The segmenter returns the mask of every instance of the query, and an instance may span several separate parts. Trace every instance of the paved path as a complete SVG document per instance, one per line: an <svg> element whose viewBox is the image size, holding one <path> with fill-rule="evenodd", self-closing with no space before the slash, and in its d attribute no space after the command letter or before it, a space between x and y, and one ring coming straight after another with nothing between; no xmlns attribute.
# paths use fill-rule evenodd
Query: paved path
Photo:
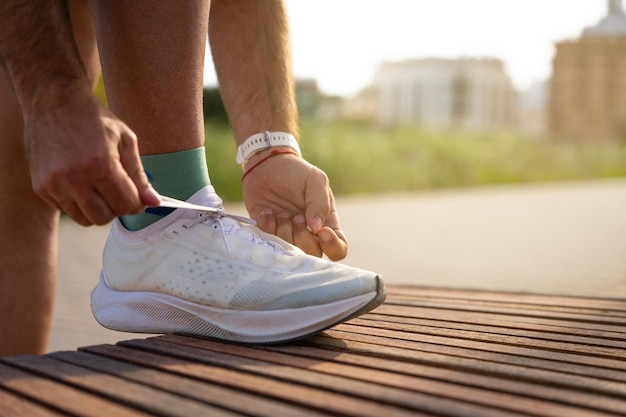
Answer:
<svg viewBox="0 0 626 417"><path fill-rule="evenodd" d="M626 298L626 180L543 185L498 187L338 199L343 226L351 242L351 254L344 262L380 272L389 283L404 283L438 286L590 295ZM114 332L101 328L92 318L89 308L89 292L96 282L99 273L101 252L108 228L83 228L65 220L60 227L59 248L59 279L57 303L49 351L73 349L79 346L111 342L130 338L128 334ZM240 205L226 207L233 212L244 213Z"/></svg>

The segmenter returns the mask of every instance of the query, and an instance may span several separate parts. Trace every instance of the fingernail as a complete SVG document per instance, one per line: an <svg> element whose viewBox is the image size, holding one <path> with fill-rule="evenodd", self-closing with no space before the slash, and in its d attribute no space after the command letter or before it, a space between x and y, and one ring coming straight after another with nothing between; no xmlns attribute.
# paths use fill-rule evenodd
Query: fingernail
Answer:
<svg viewBox="0 0 626 417"><path fill-rule="evenodd" d="M340 229L336 229L335 232L340 239L347 243L347 238L343 231Z"/></svg>
<svg viewBox="0 0 626 417"><path fill-rule="evenodd" d="M329 241L332 239L332 235L328 230L324 229L319 231L318 238L322 241Z"/></svg>
<svg viewBox="0 0 626 417"><path fill-rule="evenodd" d="M160 205L162 200L160 195L152 186L148 186L146 189L147 195L144 197L147 197L144 202L145 203L149 206L155 207Z"/></svg>
<svg viewBox="0 0 626 417"><path fill-rule="evenodd" d="M302 224L306 222L306 219L304 215L296 215L293 220L293 223L296 224Z"/></svg>
<svg viewBox="0 0 626 417"><path fill-rule="evenodd" d="M319 231L322 228L323 224L323 220L318 216L311 218L311 222L310 227L311 229L314 233Z"/></svg>
<svg viewBox="0 0 626 417"><path fill-rule="evenodd" d="M265 209L258 215L260 216L273 215L273 211L272 210L268 208L269 209Z"/></svg>

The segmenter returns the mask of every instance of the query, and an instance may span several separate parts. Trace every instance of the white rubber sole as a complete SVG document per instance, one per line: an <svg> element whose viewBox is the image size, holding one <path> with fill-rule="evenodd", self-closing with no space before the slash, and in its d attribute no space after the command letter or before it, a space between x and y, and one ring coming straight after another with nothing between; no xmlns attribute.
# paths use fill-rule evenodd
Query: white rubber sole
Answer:
<svg viewBox="0 0 626 417"><path fill-rule="evenodd" d="M234 342L254 344L271 344L285 342L306 337L373 309L384 301L385 294L382 282L378 277L378 291L347 299L321 305L292 309L261 311L239 311L198 305L169 295L153 292L131 291L117 291L109 286L102 271L98 284L91 294L91 304L93 315L101 325L113 330L142 333L181 333Z"/></svg>

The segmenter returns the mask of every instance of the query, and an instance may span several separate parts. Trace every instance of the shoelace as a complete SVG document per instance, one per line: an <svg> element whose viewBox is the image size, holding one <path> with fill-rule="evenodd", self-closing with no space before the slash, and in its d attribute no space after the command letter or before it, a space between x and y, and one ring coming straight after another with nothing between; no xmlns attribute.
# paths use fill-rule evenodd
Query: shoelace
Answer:
<svg viewBox="0 0 626 417"><path fill-rule="evenodd" d="M161 207L193 210L199 212L198 216L185 223L184 227L189 228L198 223L204 223L210 227L217 224L221 231L222 239L228 253L232 254L226 235L233 235L238 231L242 231L246 233L251 241L255 244L262 244L270 246L276 253L285 253L282 247L275 242L269 241L250 231L245 231L238 222L254 225L258 224L254 220L241 216L226 213L223 207L213 207L198 205L179 200L166 196L162 196L162 202Z"/></svg>
<svg viewBox="0 0 626 417"><path fill-rule="evenodd" d="M242 216L227 214L222 206L216 207L205 206L191 203L166 196L161 196L161 203L159 207L173 208L178 209L187 209L207 213L211 213L221 217L229 217L241 222L253 225L257 224L255 220Z"/></svg>

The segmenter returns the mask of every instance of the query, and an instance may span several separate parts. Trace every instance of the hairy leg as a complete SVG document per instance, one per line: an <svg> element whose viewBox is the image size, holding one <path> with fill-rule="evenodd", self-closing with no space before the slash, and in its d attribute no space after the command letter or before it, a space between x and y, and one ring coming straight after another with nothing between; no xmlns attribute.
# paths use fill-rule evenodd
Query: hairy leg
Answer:
<svg viewBox="0 0 626 417"><path fill-rule="evenodd" d="M57 209L40 198L33 191L23 143L23 116L7 75L0 66L0 164L3 174L0 178L0 231L0 322L0 356L45 352L51 323L56 277L56 254L57 230L59 214ZM87 1L69 1L70 11L78 47L91 79L95 82L99 73L99 66L95 44L95 37Z"/></svg>
<svg viewBox="0 0 626 417"><path fill-rule="evenodd" d="M206 0L181 1L171 0L155 1L92 0L102 66L110 109L132 129L138 137L140 154L144 155L168 153L201 147L204 143L204 129L202 111L202 90L204 57L209 6Z"/></svg>

